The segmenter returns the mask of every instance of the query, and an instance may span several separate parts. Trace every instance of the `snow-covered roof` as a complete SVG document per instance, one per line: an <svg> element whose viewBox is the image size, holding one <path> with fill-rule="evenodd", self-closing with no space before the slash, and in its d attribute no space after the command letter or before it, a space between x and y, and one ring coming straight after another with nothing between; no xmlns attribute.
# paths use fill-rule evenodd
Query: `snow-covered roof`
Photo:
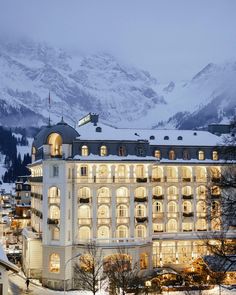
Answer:
<svg viewBox="0 0 236 295"><path fill-rule="evenodd" d="M151 129L122 129L116 128L100 123L96 126L90 123L84 125L77 128L77 130L80 136L76 138L83 140L107 140L142 141L148 141L152 145L164 145L187 146L215 146L220 145L221 138L207 131L180 130ZM96 131L100 126L101 132Z"/></svg>
<svg viewBox="0 0 236 295"><path fill-rule="evenodd" d="M2 265L8 269L10 269L15 272L19 272L19 268L9 261L6 255L2 246L1 244L0 246L0 265Z"/></svg>

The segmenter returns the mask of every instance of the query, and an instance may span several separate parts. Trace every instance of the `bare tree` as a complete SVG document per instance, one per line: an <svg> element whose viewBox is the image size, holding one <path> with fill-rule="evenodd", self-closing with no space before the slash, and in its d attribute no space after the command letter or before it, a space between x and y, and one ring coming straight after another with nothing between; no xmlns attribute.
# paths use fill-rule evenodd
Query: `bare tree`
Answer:
<svg viewBox="0 0 236 295"><path fill-rule="evenodd" d="M117 289L121 289L123 295L126 294L126 290L132 289L133 294L139 294L140 290L143 289L144 284L144 280L140 277L140 273L139 268L137 263L132 264L131 258L127 251L123 248L119 248L117 254L110 255L110 259L106 260L104 266L104 270L107 274L109 278L110 286L112 294L117 294Z"/></svg>
<svg viewBox="0 0 236 295"><path fill-rule="evenodd" d="M86 253L80 256L79 261L74 267L75 281L75 286L80 289L90 291L95 294L105 285L106 277L105 273L103 271L103 260L102 251L100 247L95 243L89 243L86 247Z"/></svg>
<svg viewBox="0 0 236 295"><path fill-rule="evenodd" d="M236 120L235 118L231 125L231 133L224 137L223 144L219 151L221 151L220 155L223 160L220 177L211 177L211 180L209 188L209 195L208 202L210 210L208 212L208 221L209 221L216 226L211 228L211 232L205 235L204 239L204 243L211 255L213 255L216 259L220 259L223 264L222 269L226 272L234 265L236 265L236 259L234 255L236 252L236 135ZM214 194L214 190L219 190L220 192L219 198L215 199L216 194Z"/></svg>

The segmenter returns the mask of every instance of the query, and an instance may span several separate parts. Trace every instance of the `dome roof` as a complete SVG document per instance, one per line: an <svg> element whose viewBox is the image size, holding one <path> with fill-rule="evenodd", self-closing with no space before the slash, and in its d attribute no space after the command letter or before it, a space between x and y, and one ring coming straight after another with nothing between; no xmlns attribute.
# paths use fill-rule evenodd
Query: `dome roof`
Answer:
<svg viewBox="0 0 236 295"><path fill-rule="evenodd" d="M71 144L76 137L79 136L78 132L72 127L70 126L62 120L60 122L55 125L49 126L43 126L37 135L35 137L32 146L38 148L47 143L48 136L53 133L58 133L62 138L62 143L65 144Z"/></svg>

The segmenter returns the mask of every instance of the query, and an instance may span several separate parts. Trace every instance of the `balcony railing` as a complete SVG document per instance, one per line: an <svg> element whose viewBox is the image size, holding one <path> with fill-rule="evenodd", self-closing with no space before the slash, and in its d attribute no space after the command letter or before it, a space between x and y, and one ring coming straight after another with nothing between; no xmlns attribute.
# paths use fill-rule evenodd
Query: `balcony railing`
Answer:
<svg viewBox="0 0 236 295"><path fill-rule="evenodd" d="M156 200L160 200L164 199L164 196L162 195L153 195L153 199Z"/></svg>
<svg viewBox="0 0 236 295"><path fill-rule="evenodd" d="M31 176L30 178L29 176L29 181L32 182L43 182L43 176Z"/></svg>
<svg viewBox="0 0 236 295"><path fill-rule="evenodd" d="M47 224L54 225L58 225L59 223L59 219L55 219L49 218L47 220Z"/></svg>
<svg viewBox="0 0 236 295"><path fill-rule="evenodd" d="M141 177L143 178L139 177L137 177L136 180L136 182L141 183L146 183L147 182L147 178L145 177L146 178Z"/></svg>
<svg viewBox="0 0 236 295"><path fill-rule="evenodd" d="M78 224L81 225L90 225L91 224L91 220L93 219L89 218L78 218Z"/></svg>
<svg viewBox="0 0 236 295"><path fill-rule="evenodd" d="M151 180L151 182L161 182L162 180L162 178L160 177L152 177Z"/></svg>
<svg viewBox="0 0 236 295"><path fill-rule="evenodd" d="M215 183L219 183L221 181L221 177L216 177L218 176L214 177L214 175L211 179L211 181Z"/></svg>
<svg viewBox="0 0 236 295"><path fill-rule="evenodd" d="M102 224L110 224L111 222L111 218L97 218L97 221L99 225Z"/></svg>
<svg viewBox="0 0 236 295"><path fill-rule="evenodd" d="M191 182L191 177L183 177L182 180L184 182Z"/></svg>
<svg viewBox="0 0 236 295"><path fill-rule="evenodd" d="M183 217L193 217L193 212L183 212Z"/></svg>
<svg viewBox="0 0 236 295"><path fill-rule="evenodd" d="M129 201L129 197L119 197L118 195L117 199L117 203L128 203Z"/></svg>
<svg viewBox="0 0 236 295"><path fill-rule="evenodd" d="M147 197L135 197L134 200L136 202L147 202Z"/></svg>
<svg viewBox="0 0 236 295"><path fill-rule="evenodd" d="M109 197L99 197L98 199L98 203L110 203L111 202L111 198Z"/></svg>
<svg viewBox="0 0 236 295"><path fill-rule="evenodd" d="M148 217L135 217L136 221L136 222L141 223L147 222L148 221Z"/></svg>
<svg viewBox="0 0 236 295"><path fill-rule="evenodd" d="M79 203L83 204L88 203L90 202L90 198L88 197L80 197L79 199Z"/></svg>
<svg viewBox="0 0 236 295"><path fill-rule="evenodd" d="M125 224L129 223L129 217L117 217L116 222L117 220L117 224Z"/></svg>
<svg viewBox="0 0 236 295"><path fill-rule="evenodd" d="M184 195L183 193L182 198L186 200L193 199L193 195L192 194L190 195Z"/></svg>

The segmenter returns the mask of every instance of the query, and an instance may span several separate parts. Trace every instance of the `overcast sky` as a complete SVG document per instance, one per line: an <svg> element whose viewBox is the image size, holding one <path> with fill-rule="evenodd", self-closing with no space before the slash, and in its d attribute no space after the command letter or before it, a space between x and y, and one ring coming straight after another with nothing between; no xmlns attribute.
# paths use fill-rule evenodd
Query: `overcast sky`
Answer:
<svg viewBox="0 0 236 295"><path fill-rule="evenodd" d="M236 60L236 0L193 0L142 0L121 0L113 1L93 0L82 0L50 0L45 1L27 0L0 0L0 34L16 37L25 36L41 41L45 41L75 51L87 52L106 51L115 55L126 62L130 63L148 70L162 82L167 82L171 80L184 80L190 78L209 62L221 62L227 60Z"/></svg>

